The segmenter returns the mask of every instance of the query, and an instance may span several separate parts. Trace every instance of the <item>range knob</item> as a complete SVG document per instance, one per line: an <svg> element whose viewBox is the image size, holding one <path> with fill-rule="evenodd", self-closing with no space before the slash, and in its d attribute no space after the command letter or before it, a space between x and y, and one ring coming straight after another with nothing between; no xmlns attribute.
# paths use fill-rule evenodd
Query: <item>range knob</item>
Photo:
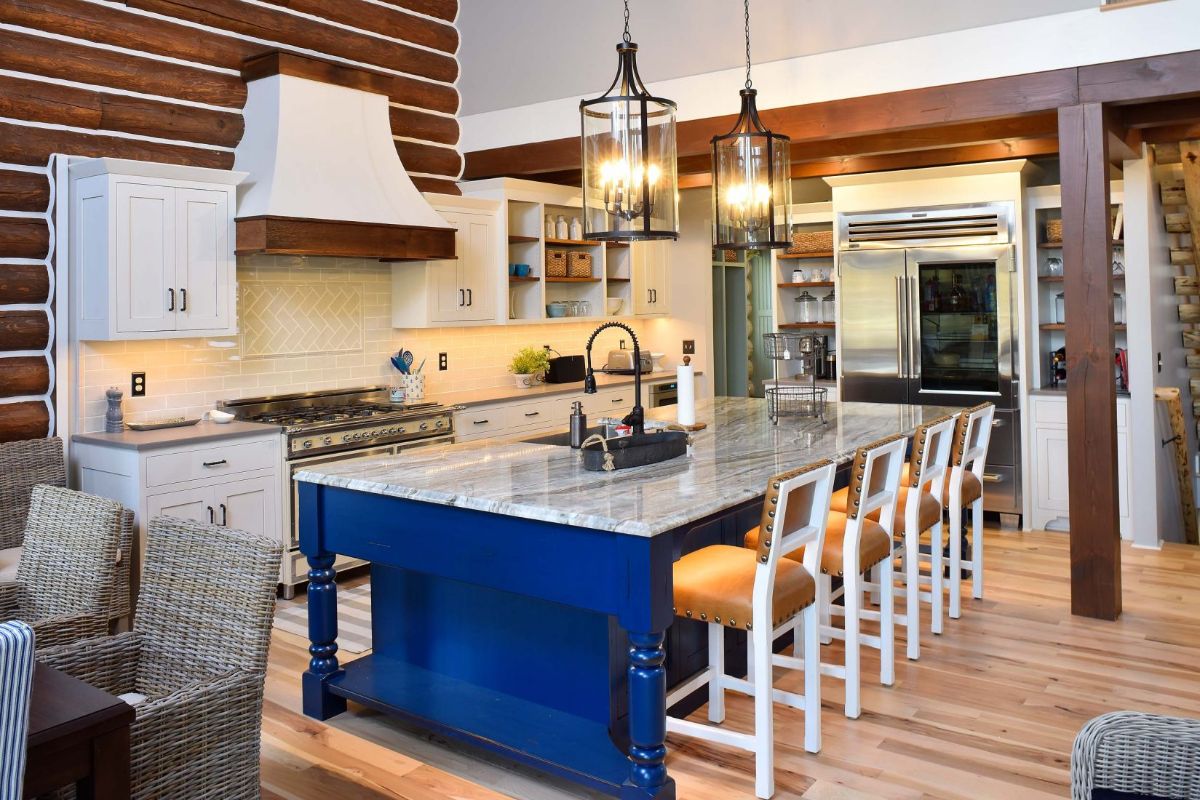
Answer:
<svg viewBox="0 0 1200 800"><path fill-rule="evenodd" d="M435 423L435 428L439 428L439 429L443 427L445 423L445 419L438 418Z"/></svg>
<svg viewBox="0 0 1200 800"><path fill-rule="evenodd" d="M330 445L334 442L331 436L325 436L322 441L324 445Z"/></svg>
<svg viewBox="0 0 1200 800"><path fill-rule="evenodd" d="M342 436L342 441L345 442L350 442L351 438L350 434L346 434Z"/></svg>
<svg viewBox="0 0 1200 800"><path fill-rule="evenodd" d="M312 447L313 443L311 439L307 439L303 441L302 446L304 449L308 449Z"/></svg>
<svg viewBox="0 0 1200 800"><path fill-rule="evenodd" d="M407 430L403 427L398 427L395 431L399 434L404 434Z"/></svg>
<svg viewBox="0 0 1200 800"><path fill-rule="evenodd" d="M428 429L428 424L423 422L419 424L419 430L424 431Z"/></svg>

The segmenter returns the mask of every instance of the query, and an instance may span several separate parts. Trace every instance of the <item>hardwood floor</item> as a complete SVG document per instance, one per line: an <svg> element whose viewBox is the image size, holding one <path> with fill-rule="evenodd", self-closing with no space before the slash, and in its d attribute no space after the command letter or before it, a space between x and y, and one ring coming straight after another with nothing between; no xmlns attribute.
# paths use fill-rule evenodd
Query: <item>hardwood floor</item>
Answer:
<svg viewBox="0 0 1200 800"><path fill-rule="evenodd" d="M962 619L947 622L943 636L922 635L922 660L908 663L899 645L895 687L879 687L877 654L864 649L863 715L853 722L842 715L843 686L836 679L823 678L823 751L814 757L802 751L802 714L776 705L776 797L782 800L856 800L860 798L1061 798L1068 795L1068 758L1075 733L1087 719L1109 710L1128 709L1200 717L1200 618L1200 548L1166 544L1161 552L1123 547L1124 614L1115 624L1069 616L1068 548L1065 534L987 531L985 600L964 600ZM306 663L306 641L278 630L274 635L268 675L263 738L263 793L265 798L403 798L407 800L587 797L529 772L513 770L404 729L394 721L359 707L325 724L300 715L299 676ZM740 800L753 798L753 762L748 753L672 735L668 760L681 800ZM751 700L729 693L727 726L750 731ZM801 674L781 675L777 685L801 691ZM839 644L822 657L840 662Z"/></svg>

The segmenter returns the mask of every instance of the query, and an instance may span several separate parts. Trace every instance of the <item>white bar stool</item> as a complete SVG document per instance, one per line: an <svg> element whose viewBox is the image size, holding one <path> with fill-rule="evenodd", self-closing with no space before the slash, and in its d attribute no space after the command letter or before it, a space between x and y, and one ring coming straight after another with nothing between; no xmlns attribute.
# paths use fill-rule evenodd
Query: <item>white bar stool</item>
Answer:
<svg viewBox="0 0 1200 800"><path fill-rule="evenodd" d="M972 562L965 567L972 572L972 596L976 599L983 599L983 489L985 462L995 418L995 406L991 403L983 403L959 412L952 452L947 501L950 523L949 571L950 577L949 617L957 620L961 615L961 572L963 568L961 554L963 511L969 507L971 511L971 546Z"/></svg>
<svg viewBox="0 0 1200 800"><path fill-rule="evenodd" d="M666 730L744 749L755 753L755 795L765 800L774 794L773 757L774 753L773 702L778 702L804 711L805 749L815 754L821 748L818 589L816 578L822 555L835 464L826 460L775 476L769 481L760 528L766 533L751 549L716 544L684 555L673 567L675 615L708 622L708 667L668 695L667 707L706 684L709 690L708 718L713 724L725 721L724 691L732 690L754 697L754 733L748 734L668 716ZM748 631L748 652L755 654L750 681L726 675L724 663L724 627ZM792 626L798 619L804 640L804 658L774 655L771 648L777 635ZM804 670L804 695L773 688L773 666Z"/></svg>

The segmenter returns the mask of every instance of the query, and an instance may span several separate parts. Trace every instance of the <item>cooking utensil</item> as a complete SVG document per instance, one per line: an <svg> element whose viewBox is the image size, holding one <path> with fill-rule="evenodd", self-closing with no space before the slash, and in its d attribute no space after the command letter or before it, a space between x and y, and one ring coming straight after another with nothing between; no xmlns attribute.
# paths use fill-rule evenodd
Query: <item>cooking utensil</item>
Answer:
<svg viewBox="0 0 1200 800"><path fill-rule="evenodd" d="M423 368L426 362L424 357L415 372L419 375L423 372Z"/></svg>
<svg viewBox="0 0 1200 800"><path fill-rule="evenodd" d="M403 359L401 354L397 353L389 358L393 366L402 374L407 374L408 366Z"/></svg>

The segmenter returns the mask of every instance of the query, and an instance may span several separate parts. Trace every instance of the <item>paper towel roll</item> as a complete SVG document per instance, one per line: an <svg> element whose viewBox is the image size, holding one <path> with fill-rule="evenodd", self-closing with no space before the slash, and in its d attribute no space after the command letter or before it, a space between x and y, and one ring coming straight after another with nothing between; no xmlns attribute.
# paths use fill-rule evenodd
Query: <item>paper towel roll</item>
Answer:
<svg viewBox="0 0 1200 800"><path fill-rule="evenodd" d="M695 405L695 392L694 369L690 364L684 364L677 367L677 422L681 425L690 426L696 424Z"/></svg>

